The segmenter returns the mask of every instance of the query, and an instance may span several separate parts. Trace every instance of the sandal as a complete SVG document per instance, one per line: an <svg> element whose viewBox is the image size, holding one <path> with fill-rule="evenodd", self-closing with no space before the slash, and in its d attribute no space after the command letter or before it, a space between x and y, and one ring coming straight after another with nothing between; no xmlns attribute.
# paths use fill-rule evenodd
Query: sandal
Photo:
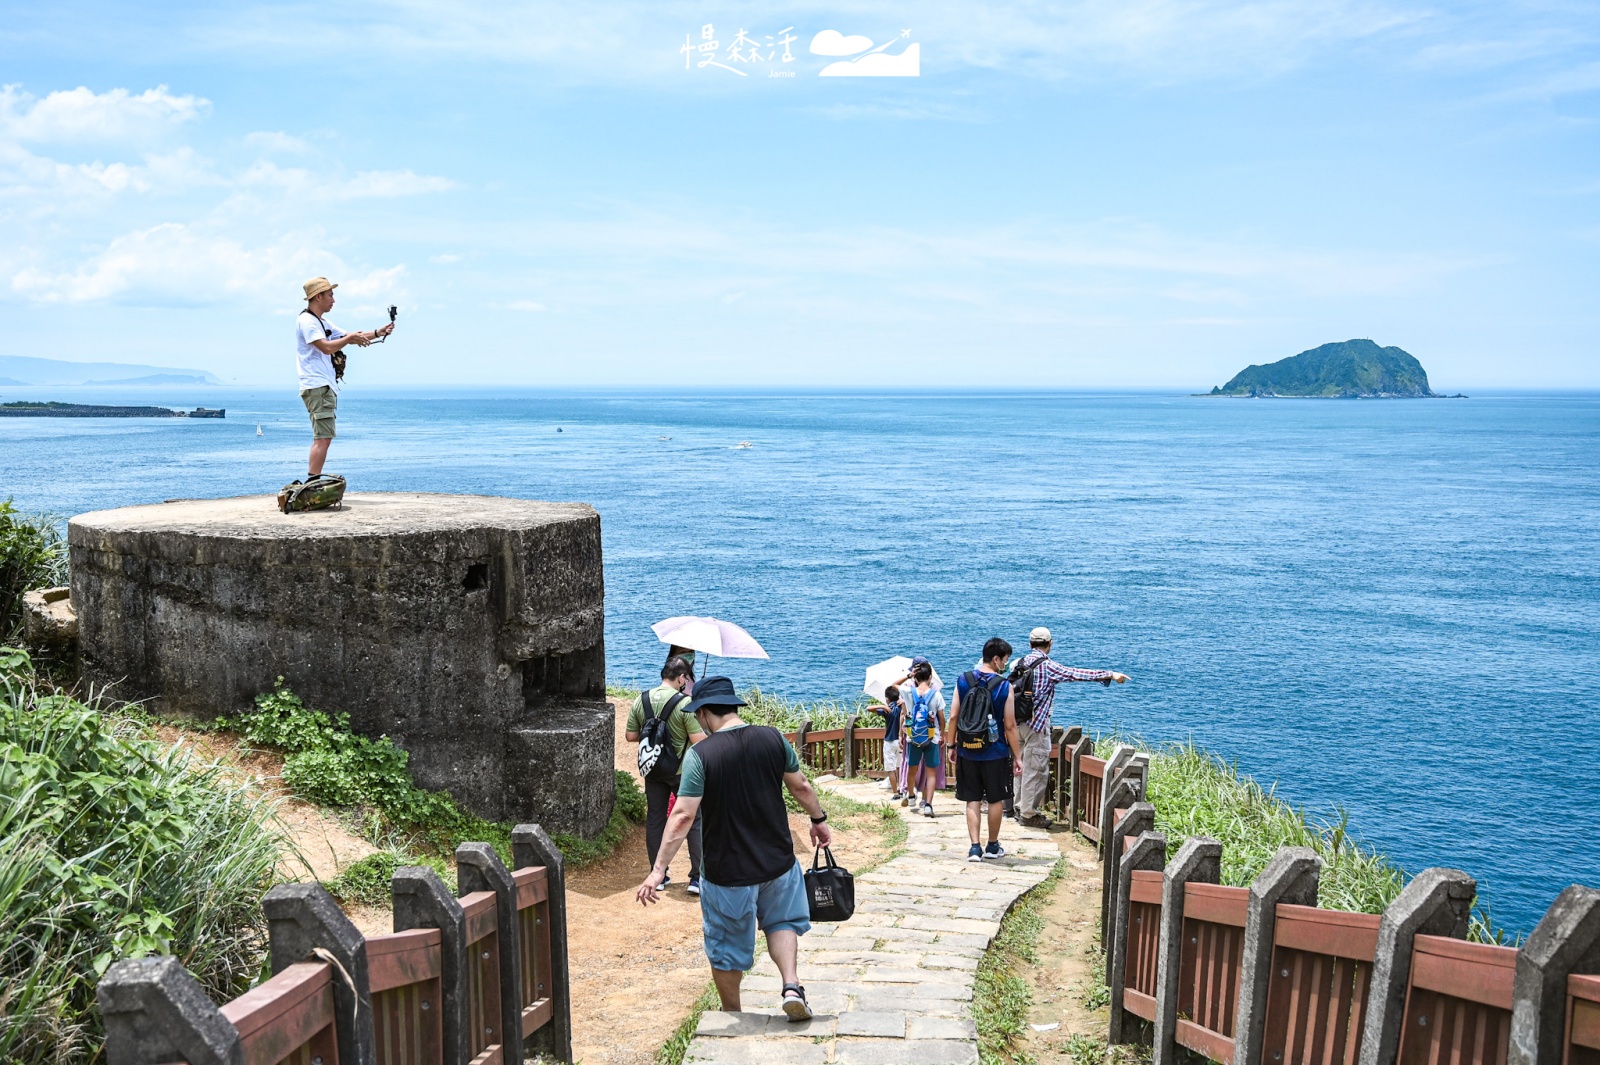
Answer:
<svg viewBox="0 0 1600 1065"><path fill-rule="evenodd" d="M806 1000L804 989L800 984L784 984L782 990L783 994L782 1007L785 1014L791 1023L802 1022L813 1018L813 1012Z"/></svg>

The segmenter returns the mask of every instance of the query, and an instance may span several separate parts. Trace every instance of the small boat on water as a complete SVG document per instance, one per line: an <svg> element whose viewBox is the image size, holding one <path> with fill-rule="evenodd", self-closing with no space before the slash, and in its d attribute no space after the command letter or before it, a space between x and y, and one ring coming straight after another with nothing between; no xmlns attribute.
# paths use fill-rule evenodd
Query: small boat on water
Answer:
<svg viewBox="0 0 1600 1065"><path fill-rule="evenodd" d="M259 437L264 436L263 429L261 423L258 423L256 430L256 435Z"/></svg>
<svg viewBox="0 0 1600 1065"><path fill-rule="evenodd" d="M658 436L658 440L663 441L669 441L673 438L670 436L661 435L663 436Z"/></svg>
<svg viewBox="0 0 1600 1065"><path fill-rule="evenodd" d="M754 446L752 442L747 440L745 441L741 441L736 445L736 449L752 449Z"/></svg>

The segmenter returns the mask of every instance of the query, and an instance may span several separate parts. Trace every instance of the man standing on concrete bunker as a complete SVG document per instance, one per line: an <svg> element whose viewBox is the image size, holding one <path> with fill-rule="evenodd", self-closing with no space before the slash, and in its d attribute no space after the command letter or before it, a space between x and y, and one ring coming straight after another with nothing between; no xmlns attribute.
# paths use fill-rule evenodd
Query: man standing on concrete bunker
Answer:
<svg viewBox="0 0 1600 1065"><path fill-rule="evenodd" d="M797 973L798 937L810 930L809 905L802 871L795 855L782 791L785 787L811 818L810 840L816 847L831 845L831 831L816 793L802 772L795 750L777 729L743 723L736 710L744 704L727 677L705 677L696 684L690 707L707 736L685 753L678 796L653 869L635 894L641 904L654 903L672 858L702 809L704 854L701 903L704 945L723 1010L739 1012L742 975L752 967L758 926L782 978L782 1009L791 1022L805 1021L813 1016Z"/></svg>
<svg viewBox="0 0 1600 1065"><path fill-rule="evenodd" d="M324 318L336 302L333 292L338 286L322 276L306 281L303 288L307 305L297 319L297 367L300 393L311 420L314 435L309 454L307 483L321 478L329 447L335 434L337 400L344 359L343 349L351 343L363 348L377 339L388 336L394 328L393 322L377 330L346 334Z"/></svg>

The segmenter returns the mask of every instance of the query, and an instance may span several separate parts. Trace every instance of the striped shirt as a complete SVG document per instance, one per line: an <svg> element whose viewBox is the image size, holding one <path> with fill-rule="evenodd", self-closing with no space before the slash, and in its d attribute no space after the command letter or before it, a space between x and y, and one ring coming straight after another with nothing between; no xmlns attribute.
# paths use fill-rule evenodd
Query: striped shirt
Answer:
<svg viewBox="0 0 1600 1065"><path fill-rule="evenodd" d="M1033 673L1032 683L1034 710L1029 726L1036 732L1043 732L1049 728L1056 686L1063 682L1090 682L1097 681L1109 687L1114 673L1108 670L1093 670L1064 666L1050 659L1044 651L1032 650L1024 659L1022 665Z"/></svg>

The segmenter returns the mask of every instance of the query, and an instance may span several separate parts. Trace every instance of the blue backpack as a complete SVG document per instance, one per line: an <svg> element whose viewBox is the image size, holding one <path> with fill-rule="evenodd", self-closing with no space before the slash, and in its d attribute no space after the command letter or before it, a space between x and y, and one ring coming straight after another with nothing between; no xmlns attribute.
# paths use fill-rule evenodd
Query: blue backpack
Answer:
<svg viewBox="0 0 1600 1065"><path fill-rule="evenodd" d="M935 718L932 703L934 693L932 689L925 695L917 692L913 686L912 693L912 706L909 718L908 729L911 743L919 747L926 746L933 740L931 734Z"/></svg>

